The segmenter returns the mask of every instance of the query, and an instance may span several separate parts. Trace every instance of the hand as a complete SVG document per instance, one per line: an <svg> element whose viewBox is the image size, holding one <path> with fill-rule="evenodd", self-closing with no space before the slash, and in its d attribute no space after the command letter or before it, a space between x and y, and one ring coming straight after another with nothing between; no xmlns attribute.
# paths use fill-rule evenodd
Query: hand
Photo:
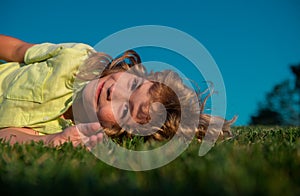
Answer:
<svg viewBox="0 0 300 196"><path fill-rule="evenodd" d="M98 132L101 128L100 124L98 122L96 123L86 123L80 124L66 128L63 132L57 134L49 135L46 141L46 143L54 146L58 146L66 142L72 142L73 146L77 147L76 146L85 144L90 151L92 147L94 147L98 142L102 142L104 134L103 132Z"/></svg>
<svg viewBox="0 0 300 196"><path fill-rule="evenodd" d="M90 151L91 149L91 148L95 147L96 144L103 141L104 135L103 130L101 130L101 126L99 122L95 122L93 123L82 123L75 126L77 130L81 137L81 142L86 145L86 146Z"/></svg>

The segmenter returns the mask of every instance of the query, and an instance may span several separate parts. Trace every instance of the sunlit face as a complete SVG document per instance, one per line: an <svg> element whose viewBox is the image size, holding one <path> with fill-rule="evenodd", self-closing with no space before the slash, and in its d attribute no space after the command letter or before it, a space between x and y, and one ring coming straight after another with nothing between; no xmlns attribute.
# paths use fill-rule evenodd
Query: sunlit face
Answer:
<svg viewBox="0 0 300 196"><path fill-rule="evenodd" d="M109 128L115 125L123 126L124 125L130 126L138 123L142 124L147 122L148 115L150 103L150 99L149 90L153 83L142 78L126 72L118 72L90 82L84 89L83 93L85 104L89 105L89 109L95 111L98 119L100 123L103 127Z"/></svg>

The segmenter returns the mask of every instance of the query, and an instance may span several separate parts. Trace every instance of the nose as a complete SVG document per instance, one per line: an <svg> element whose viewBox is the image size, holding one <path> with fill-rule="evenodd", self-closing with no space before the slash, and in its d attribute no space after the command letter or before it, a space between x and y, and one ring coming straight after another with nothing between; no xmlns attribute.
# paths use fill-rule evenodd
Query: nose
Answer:
<svg viewBox="0 0 300 196"><path fill-rule="evenodd" d="M119 100L124 99L128 96L127 95L128 92L126 92L125 88L120 85L116 85L116 83L112 84L107 90L107 100L112 101L113 99L115 100Z"/></svg>
<svg viewBox="0 0 300 196"><path fill-rule="evenodd" d="M114 84L108 88L106 93L107 95L107 100L110 101L111 101L112 97L112 93L114 92L114 87L115 85Z"/></svg>

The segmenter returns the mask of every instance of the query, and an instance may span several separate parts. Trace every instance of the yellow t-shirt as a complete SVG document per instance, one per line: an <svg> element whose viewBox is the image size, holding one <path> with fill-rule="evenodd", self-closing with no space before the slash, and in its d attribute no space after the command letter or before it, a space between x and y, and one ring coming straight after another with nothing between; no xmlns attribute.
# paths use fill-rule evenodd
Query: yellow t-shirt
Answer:
<svg viewBox="0 0 300 196"><path fill-rule="evenodd" d="M11 63L0 64L0 128L11 127L28 127L44 134L50 134L60 132L66 127L71 125L71 121L59 117L72 105L73 87L74 77L77 72L79 67L88 57L93 48L87 45L71 43L67 44L56 44L46 43L35 45L28 49L25 55L23 64L13 62Z"/></svg>

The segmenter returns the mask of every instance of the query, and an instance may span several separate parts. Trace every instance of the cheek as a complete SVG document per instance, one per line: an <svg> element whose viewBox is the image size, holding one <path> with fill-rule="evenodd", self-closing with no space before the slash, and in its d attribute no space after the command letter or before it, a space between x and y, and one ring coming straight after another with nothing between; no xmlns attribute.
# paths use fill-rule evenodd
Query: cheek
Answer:
<svg viewBox="0 0 300 196"><path fill-rule="evenodd" d="M102 126L107 127L112 126L110 125L115 125L116 123L116 121L114 117L113 113L111 109L111 107L107 106L105 107L99 108L101 109L97 111L97 115L98 119Z"/></svg>

